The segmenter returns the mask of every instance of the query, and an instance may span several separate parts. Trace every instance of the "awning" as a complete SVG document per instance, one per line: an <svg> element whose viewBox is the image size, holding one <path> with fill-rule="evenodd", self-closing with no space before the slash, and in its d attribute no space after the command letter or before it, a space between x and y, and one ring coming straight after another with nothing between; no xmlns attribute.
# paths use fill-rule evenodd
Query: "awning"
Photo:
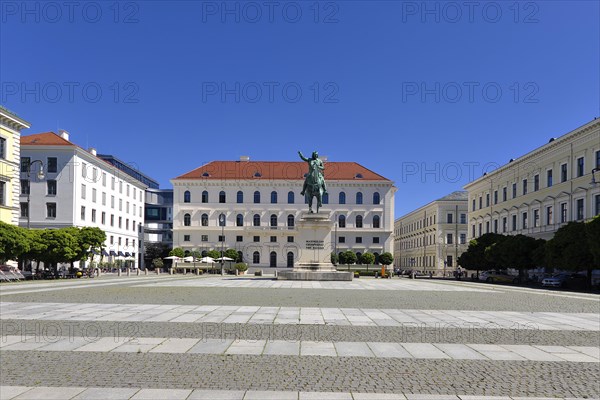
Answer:
<svg viewBox="0 0 600 400"><path fill-rule="evenodd" d="M131 257L131 254L128 252L123 253L125 254L125 257Z"/></svg>
<svg viewBox="0 0 600 400"><path fill-rule="evenodd" d="M109 256L109 254L106 250L102 250L102 255L105 256Z"/></svg>
<svg viewBox="0 0 600 400"><path fill-rule="evenodd" d="M122 251L118 251L118 256L121 257L125 257L124 253Z"/></svg>
<svg viewBox="0 0 600 400"><path fill-rule="evenodd" d="M110 249L110 254L108 255L113 256L117 256L117 253L115 251L111 250Z"/></svg>

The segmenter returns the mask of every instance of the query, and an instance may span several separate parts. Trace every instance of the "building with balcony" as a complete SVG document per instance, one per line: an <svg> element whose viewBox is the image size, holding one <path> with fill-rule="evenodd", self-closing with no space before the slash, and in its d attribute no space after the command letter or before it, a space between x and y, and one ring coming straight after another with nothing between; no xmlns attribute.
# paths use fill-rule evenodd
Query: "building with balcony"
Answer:
<svg viewBox="0 0 600 400"><path fill-rule="evenodd" d="M19 219L19 205L20 179L19 175L20 145L20 134L21 130L29 128L30 124L13 113L0 106L0 221L14 225L18 225Z"/></svg>
<svg viewBox="0 0 600 400"><path fill-rule="evenodd" d="M469 238L475 238L489 232L514 235L521 234L549 240L559 228L570 221L586 221L600 213L600 185L591 182L600 182L600 119L596 119L558 138L552 138L544 145L516 159L511 159L508 163L468 184L464 188L468 191L469 205Z"/></svg>
<svg viewBox="0 0 600 400"><path fill-rule="evenodd" d="M188 251L196 250L205 254L208 250L235 249L250 266L265 267L292 267L298 255L297 231L296 222L308 208L304 197L300 195L308 167L305 162L282 162L250 161L248 157L241 157L239 161L214 161L171 180L173 187L174 206L173 211L173 245ZM330 245L333 252L339 253L348 250L358 253L370 252L377 255L393 251L393 220L395 187L391 181L355 162L329 162L323 157L325 164L325 176L328 192L324 197L321 211L329 213L335 222L334 240Z"/></svg>
<svg viewBox="0 0 600 400"><path fill-rule="evenodd" d="M468 248L467 235L467 191L456 191L419 208L397 219L394 225L394 267L403 270L414 270L438 276L450 276L457 267L456 260Z"/></svg>
<svg viewBox="0 0 600 400"><path fill-rule="evenodd" d="M121 260L132 266L137 267L138 235L144 216L144 192L146 185L98 157L94 148L86 150L71 142L67 131L60 131L58 135L53 132L40 133L21 137L21 176L20 215L19 224L33 229L71 227L97 227L105 231L107 238L105 245L104 261L111 261ZM40 179L36 173L43 164L44 177Z"/></svg>

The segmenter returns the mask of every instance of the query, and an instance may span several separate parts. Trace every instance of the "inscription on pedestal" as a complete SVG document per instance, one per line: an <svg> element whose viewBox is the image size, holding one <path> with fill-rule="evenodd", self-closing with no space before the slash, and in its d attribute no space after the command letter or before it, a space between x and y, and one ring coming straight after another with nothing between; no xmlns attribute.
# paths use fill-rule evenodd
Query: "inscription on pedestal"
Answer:
<svg viewBox="0 0 600 400"><path fill-rule="evenodd" d="M305 248L308 250L323 250L324 248L324 241L322 240L307 240L305 243Z"/></svg>

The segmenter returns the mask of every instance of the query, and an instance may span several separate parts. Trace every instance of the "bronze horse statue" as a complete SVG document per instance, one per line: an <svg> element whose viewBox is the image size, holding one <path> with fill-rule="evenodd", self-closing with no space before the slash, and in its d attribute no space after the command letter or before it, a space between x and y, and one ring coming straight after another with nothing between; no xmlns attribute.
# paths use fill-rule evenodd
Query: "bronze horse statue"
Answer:
<svg viewBox="0 0 600 400"><path fill-rule="evenodd" d="M299 150L298 154L303 161L308 162L309 167L309 171L306 176L301 194L308 199L309 209L309 213L314 213L312 207L313 201L313 197L317 197L317 214L322 204L323 195L328 192L327 191L323 174L324 168L324 163L318 158L318 154L315 150L310 159L305 158Z"/></svg>

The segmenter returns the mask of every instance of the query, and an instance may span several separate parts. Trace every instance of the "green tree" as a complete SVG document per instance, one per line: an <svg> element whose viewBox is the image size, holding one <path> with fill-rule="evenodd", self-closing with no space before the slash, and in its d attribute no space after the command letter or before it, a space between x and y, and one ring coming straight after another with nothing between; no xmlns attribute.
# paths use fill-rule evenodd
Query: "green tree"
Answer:
<svg viewBox="0 0 600 400"><path fill-rule="evenodd" d="M379 262L383 265L387 266L393 264L393 256L392 254L388 252L383 252L379 257Z"/></svg>
<svg viewBox="0 0 600 400"><path fill-rule="evenodd" d="M375 256L372 253L366 252L360 255L359 262L361 264L371 265L373 264L375 260Z"/></svg>
<svg viewBox="0 0 600 400"><path fill-rule="evenodd" d="M554 268L575 271L587 271L588 288L591 284L591 274L593 269L594 259L588 240L588 230L585 223L581 222L571 222L559 228L552 239L547 242L546 250L548 265Z"/></svg>
<svg viewBox="0 0 600 400"><path fill-rule="evenodd" d="M69 262L76 257L78 248L78 243L76 238L66 229L46 229L41 231L41 240L45 243L47 247L45 251L41 256L41 261L43 261L45 265L50 266L53 270L55 275L57 275L57 264L60 263Z"/></svg>
<svg viewBox="0 0 600 400"><path fill-rule="evenodd" d="M215 259L220 258L221 256L221 252L217 250L210 250L207 252L207 256L212 258Z"/></svg>
<svg viewBox="0 0 600 400"><path fill-rule="evenodd" d="M159 268L159 269L163 267L164 266L164 262L162 258L156 258L152 260L152 264L154 267L155 268Z"/></svg>
<svg viewBox="0 0 600 400"><path fill-rule="evenodd" d="M168 245L161 243L150 243L145 246L144 251L144 258L147 260L153 260L157 258L163 259L169 255L170 250Z"/></svg>
<svg viewBox="0 0 600 400"><path fill-rule="evenodd" d="M169 252L169 256L174 256L182 258L185 256L185 253L183 249L179 247L173 249Z"/></svg>
<svg viewBox="0 0 600 400"><path fill-rule="evenodd" d="M21 257L22 254L27 253L30 249L30 242L28 239L27 231L22 228L2 222L0 222L0 263L10 260L15 260Z"/></svg>
<svg viewBox="0 0 600 400"><path fill-rule="evenodd" d="M190 256L194 257L194 259L199 259L201 258L201 254L200 251L196 250L194 250L190 252Z"/></svg>
<svg viewBox="0 0 600 400"><path fill-rule="evenodd" d="M239 255L237 251L234 249L228 249L224 252L224 256L232 259L236 262L241 262L240 258L239 260Z"/></svg>
<svg viewBox="0 0 600 400"><path fill-rule="evenodd" d="M355 253L350 250L348 250L340 254L340 264L352 265L356 263L357 261L357 257Z"/></svg>
<svg viewBox="0 0 600 400"><path fill-rule="evenodd" d="M587 238L589 249L594 261L593 262L595 267L600 267L600 214L586 224L586 228Z"/></svg>
<svg viewBox="0 0 600 400"><path fill-rule="evenodd" d="M467 249L458 259L458 264L467 269L472 270L476 270L478 275L480 270L487 270L499 268L500 264L494 256L495 250L490 247L504 238L502 235L491 233L487 233L476 239L471 240ZM487 252L487 257L486 254L486 249L490 248Z"/></svg>
<svg viewBox="0 0 600 400"><path fill-rule="evenodd" d="M332 252L330 256L330 262L335 265L337 265L339 261L339 259L338 255L333 252Z"/></svg>
<svg viewBox="0 0 600 400"><path fill-rule="evenodd" d="M42 260L46 252L48 246L46 242L42 238L42 234L43 230L25 230L25 231L29 245L29 250L21 256L22 258L29 261L36 261L37 265L35 270L39 269L39 264ZM31 266L31 271L34 272L33 265Z"/></svg>

